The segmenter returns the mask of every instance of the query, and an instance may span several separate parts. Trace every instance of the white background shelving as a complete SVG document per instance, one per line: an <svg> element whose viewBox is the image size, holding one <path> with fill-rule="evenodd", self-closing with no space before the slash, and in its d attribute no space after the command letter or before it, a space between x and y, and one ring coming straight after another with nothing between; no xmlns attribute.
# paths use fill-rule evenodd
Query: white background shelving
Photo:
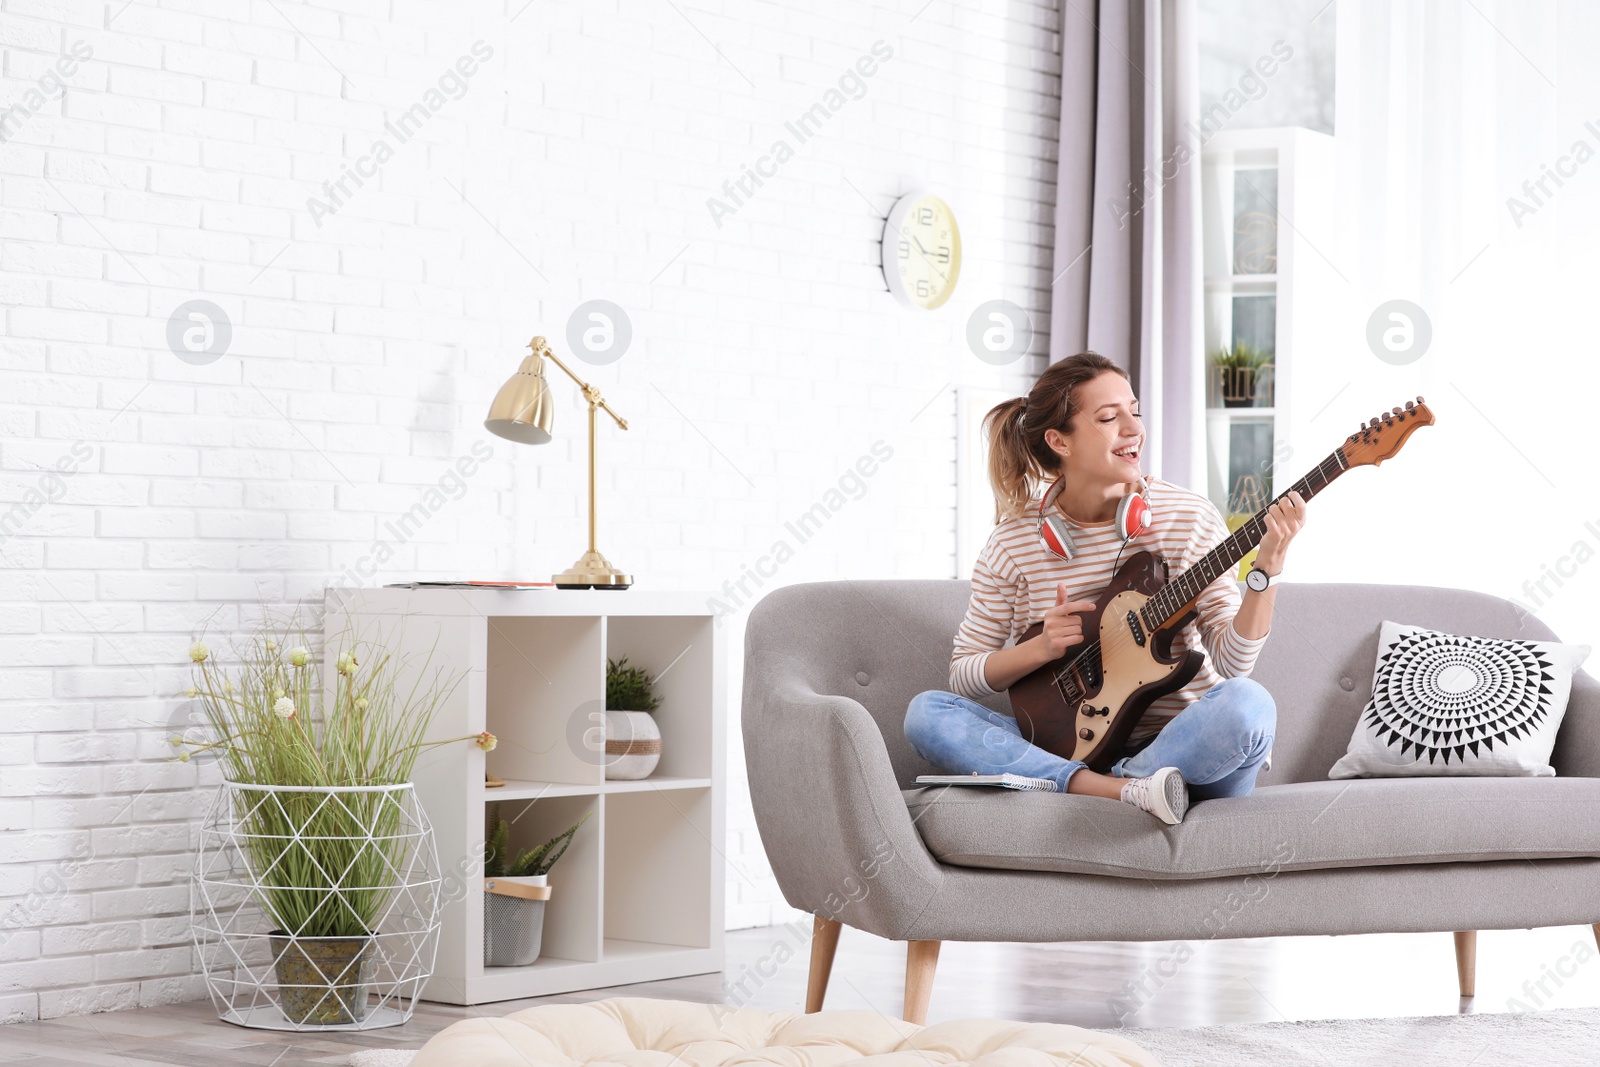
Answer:
<svg viewBox="0 0 1600 1067"><path fill-rule="evenodd" d="M1207 396L1207 494L1226 517L1235 480L1230 474L1235 428L1252 423L1267 423L1271 439L1252 469L1262 475L1269 494L1281 493L1339 444L1337 427L1329 426L1316 433L1310 425L1334 393L1327 386L1327 370L1334 362L1328 350L1336 289L1330 282L1334 269L1328 258L1333 220L1333 138L1298 126L1218 132L1205 145L1202 167L1202 260L1204 275L1205 354L1209 384L1209 354L1235 341L1234 298L1269 295L1277 300L1270 335L1274 363L1272 404L1259 407L1220 407L1220 397ZM1240 172L1271 172L1275 179L1270 188L1256 182L1274 209L1276 269L1261 273L1238 273L1235 257L1236 175ZM1240 576L1253 558L1253 553L1241 561Z"/></svg>
<svg viewBox="0 0 1600 1067"><path fill-rule="evenodd" d="M349 627L412 659L408 672L423 672L420 661L432 648L434 664L462 678L430 728L430 741L490 731L500 742L488 755L468 741L427 748L415 771L418 794L434 826L444 877L444 909L438 961L424 999L472 1004L721 970L723 955L724 714L723 641L701 594L653 591L365 589L328 593L326 627L330 643ZM486 808L498 802L500 815L512 823L512 849L540 845L588 813L589 817L551 873L541 957L527 967L484 967L482 861ZM649 669L662 702L655 714L663 736L662 758L651 778L608 782L601 759L606 657ZM486 788L486 770L507 781L504 787Z"/></svg>

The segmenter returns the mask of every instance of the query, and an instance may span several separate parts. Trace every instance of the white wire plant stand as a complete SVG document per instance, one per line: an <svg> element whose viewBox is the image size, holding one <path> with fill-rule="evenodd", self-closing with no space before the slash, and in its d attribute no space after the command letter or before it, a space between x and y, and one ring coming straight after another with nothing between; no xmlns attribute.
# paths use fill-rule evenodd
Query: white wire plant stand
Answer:
<svg viewBox="0 0 1600 1067"><path fill-rule="evenodd" d="M274 786L223 781L201 825L191 886L191 925L202 972L221 1020L247 1027L290 1031L367 1030L402 1024L411 1018L415 1001L433 972L439 937L441 877L432 829L411 784L335 787Z"/></svg>

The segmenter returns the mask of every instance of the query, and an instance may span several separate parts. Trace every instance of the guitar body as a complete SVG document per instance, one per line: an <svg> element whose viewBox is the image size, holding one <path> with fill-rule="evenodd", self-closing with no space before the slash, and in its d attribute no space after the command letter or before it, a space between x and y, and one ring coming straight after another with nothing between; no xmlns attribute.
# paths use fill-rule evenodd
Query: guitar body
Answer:
<svg viewBox="0 0 1600 1067"><path fill-rule="evenodd" d="M1135 554L1118 570L1092 612L1082 613L1084 635L1091 641L1098 634L1099 648L1087 656L1084 644L1073 646L1064 656L1019 679L1007 692L1024 739L1062 757L1081 761L1101 774L1119 757L1127 739L1150 705L1159 697L1182 688L1196 675L1205 658L1197 649L1175 657L1170 646L1175 635L1195 614L1191 611L1168 628L1145 634L1136 612L1168 581L1166 560L1147 551ZM1037 621L1021 634L1018 644L1041 633L1043 624Z"/></svg>

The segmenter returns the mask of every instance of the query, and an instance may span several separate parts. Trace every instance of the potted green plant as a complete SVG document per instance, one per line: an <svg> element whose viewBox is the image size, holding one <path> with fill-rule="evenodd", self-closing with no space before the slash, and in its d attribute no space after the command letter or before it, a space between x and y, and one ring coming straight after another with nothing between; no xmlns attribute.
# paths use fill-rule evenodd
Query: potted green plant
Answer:
<svg viewBox="0 0 1600 1067"><path fill-rule="evenodd" d="M1217 374L1224 407L1245 407L1271 404L1271 388L1272 356L1259 347L1237 340L1232 346L1215 350L1211 356L1211 365Z"/></svg>
<svg viewBox="0 0 1600 1067"><path fill-rule="evenodd" d="M387 1005L398 988L413 999L431 964L438 931L437 861L432 834L409 780L418 754L427 745L471 740L487 751L496 744L490 733L426 743L422 739L435 711L460 682L422 664L415 681L398 684L402 665L376 644L353 639L337 654L335 684L325 691L320 662L304 629L293 620L281 627L265 625L236 649L238 665L224 668L201 640L188 650L195 678L188 695L202 705L205 737L172 737L181 762L203 757L219 763L225 778L201 828L194 874L193 927L203 969L222 1018L245 1025L355 1028L402 1023L411 1015L410 1003L369 1022L372 995Z"/></svg>
<svg viewBox="0 0 1600 1067"><path fill-rule="evenodd" d="M658 766L662 749L662 739L658 724L651 713L660 705L662 699L653 692L654 680L644 668L628 666L627 656L615 661L608 657L606 681L605 739L605 777L614 780L637 780L649 776Z"/></svg>
<svg viewBox="0 0 1600 1067"><path fill-rule="evenodd" d="M499 816L498 805L490 805L489 819L492 829L486 837L484 863L484 965L489 966L526 966L537 960L541 950L545 906L552 894L547 876L591 813L587 812L575 824L542 845L513 855L509 844L510 824Z"/></svg>

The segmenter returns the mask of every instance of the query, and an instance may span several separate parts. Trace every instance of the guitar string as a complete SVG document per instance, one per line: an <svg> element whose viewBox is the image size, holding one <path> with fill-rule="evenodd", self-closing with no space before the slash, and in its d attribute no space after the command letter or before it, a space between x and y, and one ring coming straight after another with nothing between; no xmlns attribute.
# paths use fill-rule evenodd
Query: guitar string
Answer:
<svg viewBox="0 0 1600 1067"><path fill-rule="evenodd" d="M1099 638L1092 642L1083 646L1079 653L1072 658L1075 662L1098 651L1102 652L1100 673L1103 686L1104 680L1106 658L1115 658L1138 642L1126 627L1119 627L1108 644L1103 645ZM1322 475L1323 480L1322 485L1312 491L1312 495L1331 484L1332 478L1345 469L1339 462L1336 453L1326 458L1296 484L1304 483L1307 489L1311 489L1310 480L1312 474ZM1151 602L1162 597L1195 569L1191 568L1172 583L1164 586L1137 608L1131 609L1140 614ZM1058 691L1063 680L1073 670L1070 664L1052 673L1052 680ZM1258 524L1266 510L1265 509L1240 526L1241 530ZM1293 485L1285 493L1274 499L1274 503L1284 498L1288 491L1296 489ZM1337 470L1330 478L1328 470L1330 463ZM1153 631L1146 633L1146 643L1154 639L1150 635ZM1140 625L1146 625L1148 620L1144 619L1141 614ZM1235 531L1229 535L1230 540L1239 531ZM1162 603L1170 602L1163 599Z"/></svg>

